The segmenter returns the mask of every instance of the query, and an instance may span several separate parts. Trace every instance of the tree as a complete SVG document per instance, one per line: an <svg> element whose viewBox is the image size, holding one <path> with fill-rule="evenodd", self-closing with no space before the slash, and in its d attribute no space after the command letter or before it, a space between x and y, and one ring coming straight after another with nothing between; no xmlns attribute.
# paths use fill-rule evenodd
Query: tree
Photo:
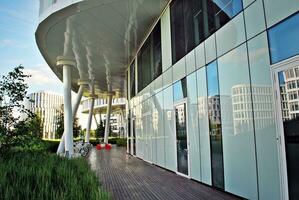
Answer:
<svg viewBox="0 0 299 200"><path fill-rule="evenodd" d="M99 141L99 139L104 137L105 129L105 127L103 125L103 121L99 121L101 122L99 123L95 132L96 132L96 137L98 143Z"/></svg>
<svg viewBox="0 0 299 200"><path fill-rule="evenodd" d="M20 65L14 69L6 75L1 77L0 84L0 152L6 151L12 147L17 146L24 146L39 134L39 130L33 128L34 124L39 123L38 117L24 107L23 103L26 97L27 93L28 86L25 82L25 79L30 77L30 75L26 75L23 71L24 67ZM27 115L27 120L21 120L21 115Z"/></svg>
<svg viewBox="0 0 299 200"><path fill-rule="evenodd" d="M62 104L59 110L58 109L58 114L55 121L57 129L56 130L56 137L60 139L62 136L64 132L64 117L63 106ZM79 124L78 118L75 118L73 124L73 131L74 137L78 137L80 133L81 129L81 126Z"/></svg>
<svg viewBox="0 0 299 200"><path fill-rule="evenodd" d="M62 136L64 132L64 120L63 105L60 107L61 108L57 110L58 115L56 117L56 121L55 119L56 127L57 127L55 137L60 139Z"/></svg>
<svg viewBox="0 0 299 200"><path fill-rule="evenodd" d="M77 116L74 120L73 125L73 131L74 137L78 137L80 133L81 129L81 125L80 127Z"/></svg>

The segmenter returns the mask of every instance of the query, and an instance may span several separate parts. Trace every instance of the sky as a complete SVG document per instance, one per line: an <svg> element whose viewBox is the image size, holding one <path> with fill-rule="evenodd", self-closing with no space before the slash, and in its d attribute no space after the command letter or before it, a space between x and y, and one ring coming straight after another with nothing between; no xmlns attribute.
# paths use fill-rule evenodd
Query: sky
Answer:
<svg viewBox="0 0 299 200"><path fill-rule="evenodd" d="M28 91L29 93L41 90L48 90L62 94L62 90L63 90L61 82L50 69L43 58L38 49L35 40L35 32L38 24L39 0L1 0L0 3L0 75L6 74L18 65L23 65L25 69L25 73L32 76L28 81L29 87Z"/></svg>
<svg viewBox="0 0 299 200"><path fill-rule="evenodd" d="M63 93L63 86L61 82L51 70L43 58L39 51L35 41L35 32L38 24L39 0L0 0L0 76L6 74L14 68L20 65L24 66L26 74L31 75L31 78L27 80L29 86L28 93L31 93L43 90L55 92L61 94ZM82 128L86 128L87 116L86 114L81 114L80 108L78 111L79 122L82 126ZM94 130L96 126L94 121L91 126ZM73 100L75 96L75 93L73 93Z"/></svg>

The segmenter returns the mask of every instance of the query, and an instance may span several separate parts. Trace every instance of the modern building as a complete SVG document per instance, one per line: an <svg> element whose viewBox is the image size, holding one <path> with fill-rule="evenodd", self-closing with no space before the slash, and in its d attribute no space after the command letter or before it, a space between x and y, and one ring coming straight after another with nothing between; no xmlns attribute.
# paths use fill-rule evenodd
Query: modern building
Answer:
<svg viewBox="0 0 299 200"><path fill-rule="evenodd" d="M298 97L296 69L299 65L299 0L146 0L142 1L128 0L114 1L96 0L41 0L40 22L36 32L36 40L42 54L51 68L64 83L66 123L65 150L72 154L72 113L76 112L76 107L71 108L70 90L78 92L79 100L81 95L108 99L110 109L112 98L127 97L126 112L128 132L128 153L183 176L247 199L299 199L299 175L298 171L299 125L297 114ZM110 116L109 108L106 115Z"/></svg>
<svg viewBox="0 0 299 200"><path fill-rule="evenodd" d="M116 98L112 100L112 103L111 107L112 109L110 119L110 125L112 132L118 134L122 136L126 136L125 129L126 125L125 118L126 98ZM96 124L97 125L102 121L105 125L106 123L106 116L108 104L107 99L95 99L93 113ZM81 101L82 109L82 113L84 114L88 114L92 100L90 99L86 99Z"/></svg>
<svg viewBox="0 0 299 200"><path fill-rule="evenodd" d="M33 93L32 93L28 95L28 99L25 100L25 108L27 109L33 113L38 114L41 118L43 129L43 139L55 139L55 135L57 127L57 116L58 118L60 111L61 113L61 108L63 104L63 96L52 92L46 91L41 91Z"/></svg>

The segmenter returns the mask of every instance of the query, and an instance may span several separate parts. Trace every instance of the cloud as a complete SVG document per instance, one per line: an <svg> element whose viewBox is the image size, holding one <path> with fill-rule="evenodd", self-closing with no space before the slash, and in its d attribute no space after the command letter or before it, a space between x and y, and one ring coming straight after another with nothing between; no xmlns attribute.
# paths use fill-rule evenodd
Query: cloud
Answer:
<svg viewBox="0 0 299 200"><path fill-rule="evenodd" d="M11 39L3 39L1 40L0 41L0 47L11 47L22 48L26 48L30 46L24 43L21 43L15 40Z"/></svg>
<svg viewBox="0 0 299 200"><path fill-rule="evenodd" d="M24 71L25 74L31 75L31 77L27 79L27 83L31 86L32 85L37 85L56 84L60 84L60 81L47 65L42 65L44 64L31 68L25 68Z"/></svg>
<svg viewBox="0 0 299 200"><path fill-rule="evenodd" d="M15 41L10 39L2 39L4 40L0 40L0 46L2 47L13 46L15 43Z"/></svg>

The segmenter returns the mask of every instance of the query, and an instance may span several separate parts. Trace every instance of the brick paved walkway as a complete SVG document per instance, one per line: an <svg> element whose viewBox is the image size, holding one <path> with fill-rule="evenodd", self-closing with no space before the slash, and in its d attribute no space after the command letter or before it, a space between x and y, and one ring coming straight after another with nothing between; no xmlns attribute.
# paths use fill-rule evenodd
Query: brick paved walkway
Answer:
<svg viewBox="0 0 299 200"><path fill-rule="evenodd" d="M204 185L188 179L184 178L166 170L150 164L126 154L125 149L113 147L111 151L107 151L103 150L99 151L93 149L88 158L88 162L90 163L92 170L96 171L105 190L111 193L113 199L144 200L177 200L186 200L190 199L207 200L233 200L238 198L216 190Z"/></svg>

